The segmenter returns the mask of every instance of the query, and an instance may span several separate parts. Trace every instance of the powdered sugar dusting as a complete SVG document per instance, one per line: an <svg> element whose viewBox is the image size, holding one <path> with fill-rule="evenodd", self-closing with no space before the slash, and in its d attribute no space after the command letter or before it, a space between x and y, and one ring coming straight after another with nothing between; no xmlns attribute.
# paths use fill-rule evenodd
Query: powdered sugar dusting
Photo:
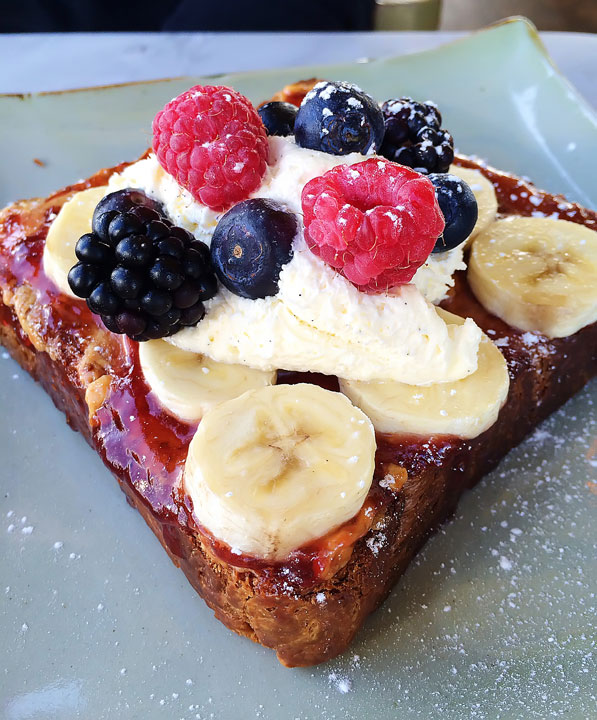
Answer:
<svg viewBox="0 0 597 720"><path fill-rule="evenodd" d="M22 662L28 649L38 654L56 640L47 631L46 612L64 634L71 658L82 668L101 662L110 691L110 707L92 716L99 718L132 715L207 720L226 716L234 705L243 706L243 717L267 720L354 720L371 717L440 718L444 720L510 718L593 717L595 707L597 546L593 530L597 506L597 383L593 384L534 432L527 441L507 457L493 474L463 498L454 521L443 527L420 554L379 612L372 615L346 654L319 667L289 671L279 666L271 652L234 636L218 624L183 581L164 584L155 592L153 578L178 577L158 546L123 544L115 550L119 534L114 530L101 549L90 546L84 532L74 536L15 495L0 497L0 515L4 520L4 557L12 555L38 569L33 553L38 543L41 561L50 567L52 580L40 590L39 606L20 573L6 574L1 598L11 614L4 641L12 662ZM549 350L549 342L537 334L514 333L504 340L524 347L532 359ZM311 603L332 619L338 596L326 586L314 589ZM376 525L363 547L363 554L380 558L388 530ZM140 563L149 554L150 562L132 580L124 579L120 567ZM140 541L152 539L141 520L124 507ZM87 581L92 583L93 594L83 610L75 601ZM145 606L152 617L160 616L160 624L148 631ZM94 514L91 522L111 522L109 516ZM292 596L292 577L289 573L287 593ZM21 534L26 527L36 528L30 536ZM225 671L234 679L222 684ZM93 715L93 695L86 714Z"/></svg>
<svg viewBox="0 0 597 720"><path fill-rule="evenodd" d="M363 717L386 712L388 717L461 719L593 717L597 701L594 680L597 675L597 586L597 543L590 529L597 512L597 381L593 381L583 392L536 429L521 446L510 453L492 474L462 499L456 518L433 538L415 560L381 612L374 615L351 649L361 657L357 669L348 656L332 663L333 685L342 676L352 681L351 699L360 703L334 715L330 709L313 717ZM511 337L535 353L547 342L540 336L530 333ZM366 546L373 551L378 533L373 531Z"/></svg>
<svg viewBox="0 0 597 720"><path fill-rule="evenodd" d="M335 672L331 672L328 676L329 682L339 693L344 694L348 693L352 687L352 683L350 679L344 676L340 676Z"/></svg>

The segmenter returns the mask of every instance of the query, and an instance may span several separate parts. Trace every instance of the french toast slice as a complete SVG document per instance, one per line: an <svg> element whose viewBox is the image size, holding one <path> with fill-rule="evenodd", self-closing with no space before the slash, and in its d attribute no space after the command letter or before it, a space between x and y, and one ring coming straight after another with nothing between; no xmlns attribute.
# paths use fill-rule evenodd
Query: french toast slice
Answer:
<svg viewBox="0 0 597 720"><path fill-rule="evenodd" d="M586 327L572 336L553 340L516 330L483 309L471 292L462 272L442 306L454 313L471 318L499 345L507 361L511 382L508 398L494 426L471 441L450 437L378 436L375 476L371 496L376 512L370 524L327 537L293 562L270 565L233 558L196 526L180 482L188 445L197 426L177 420L163 411L143 380L135 344L107 331L84 303L64 296L43 273L43 248L49 225L64 202L80 189L101 185L120 167L101 171L85 181L43 199L20 201L0 212L0 286L2 290L0 341L27 372L42 384L73 429L80 431L118 480L131 505L139 510L172 559L222 622L236 632L275 650L281 663L289 667L319 664L345 651L366 616L383 601L425 540L455 509L459 496L490 470L539 423L597 374L597 323ZM539 210L596 229L597 214L542 191L516 178L460 157L460 164L480 170L495 185L501 213L527 215ZM310 381L336 388L336 379L281 371L278 382Z"/></svg>

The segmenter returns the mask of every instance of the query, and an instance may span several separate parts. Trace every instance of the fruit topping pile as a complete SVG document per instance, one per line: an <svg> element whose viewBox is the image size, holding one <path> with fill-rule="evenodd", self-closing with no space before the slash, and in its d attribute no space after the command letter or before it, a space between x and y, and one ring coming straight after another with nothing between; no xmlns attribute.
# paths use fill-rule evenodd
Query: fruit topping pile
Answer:
<svg viewBox="0 0 597 720"><path fill-rule="evenodd" d="M222 217L217 226L211 241L211 256L216 273L222 284L232 292L243 297L254 299L275 295L278 291L278 279L282 267L291 260L293 253L292 245L298 230L298 221L295 214L287 211L285 207L268 199L256 198L237 204Z"/></svg>
<svg viewBox="0 0 597 720"><path fill-rule="evenodd" d="M268 154L266 131L263 122L249 100L231 88L216 86L195 86L171 101L156 116L153 122L153 148L162 167L199 202L215 211L222 211L245 199L258 188L265 173Z"/></svg>
<svg viewBox="0 0 597 720"><path fill-rule="evenodd" d="M383 102L382 109L385 125L384 141L380 153L392 161L411 167L422 173L442 173L447 171L454 158L454 142L450 133L441 128L442 118L438 109L432 102L420 103L407 96Z"/></svg>
<svg viewBox="0 0 597 720"><path fill-rule="evenodd" d="M305 237L309 248L361 290L376 293L410 281L416 271L426 260L433 249L444 225L432 183L426 178L412 170L382 159L370 159L353 165L340 165L306 184L302 194L302 204L304 215Z"/></svg>
<svg viewBox="0 0 597 720"><path fill-rule="evenodd" d="M174 227L161 205L140 191L130 188L106 195L95 208L91 233L81 236L75 250L79 261L68 273L69 288L100 316L108 329L140 341L169 336L185 326L197 324L205 314L203 302L215 296L219 283L238 296L255 299L277 295L282 267L292 261L294 240L301 234L301 219L275 199L250 197L261 187L268 169L269 136L293 137L287 142L306 150L340 156L356 153L379 156L350 164L340 164L305 183L301 198L305 239L309 249L364 293L382 293L409 281L432 253L446 252L462 243L474 229L478 210L472 190L455 176L445 174L454 156L451 134L441 128L442 117L434 104L417 102L405 97L379 105L356 85L340 81L316 83L297 107L286 102L270 101L256 110L248 99L230 87L197 85L171 100L153 121L153 148L158 163L196 202L219 215L209 248L181 227Z"/></svg>
<svg viewBox="0 0 597 720"><path fill-rule="evenodd" d="M208 247L185 230L174 226L166 217L160 204L139 191L128 189L108 194L100 201L93 214L92 232L84 235L77 241L76 254L79 262L69 271L68 282L75 295L85 299L90 309L101 317L105 325L111 332L128 335L138 341L170 336L182 327L196 324L205 314L203 302L213 296L217 289L217 280L211 268Z"/></svg>

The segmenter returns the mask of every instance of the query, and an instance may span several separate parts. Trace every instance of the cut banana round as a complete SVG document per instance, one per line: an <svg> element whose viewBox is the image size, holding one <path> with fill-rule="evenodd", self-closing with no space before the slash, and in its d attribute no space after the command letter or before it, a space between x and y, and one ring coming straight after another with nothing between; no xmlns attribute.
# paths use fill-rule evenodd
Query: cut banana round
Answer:
<svg viewBox="0 0 597 720"><path fill-rule="evenodd" d="M498 207L498 203L493 184L479 171L477 170L451 165L448 172L460 178L469 185L476 199L478 207L478 216L477 221L473 230L466 241L466 245L495 220Z"/></svg>
<svg viewBox="0 0 597 720"><path fill-rule="evenodd" d="M69 270L78 262L75 252L75 247L78 240L82 235L91 232L91 224L93 212L100 199L108 193L108 186L100 186L78 192L64 204L50 226L44 247L43 260L44 272L56 285L63 293L72 297L76 297L70 288L67 278Z"/></svg>
<svg viewBox="0 0 597 720"><path fill-rule="evenodd" d="M474 438L493 425L508 395L509 381L507 365L500 351L485 335L479 345L478 366L474 373L456 382L438 383L426 386L415 386L393 381L379 382L364 382L340 380L340 389L370 417L377 431L387 433L410 433L418 435L452 435L464 438ZM447 323L462 324L464 319L438 308L438 312Z"/></svg>
<svg viewBox="0 0 597 720"><path fill-rule="evenodd" d="M284 559L294 550L320 537L355 516L364 503L372 481L376 446L373 427L369 419L344 396L310 384L272 386L246 392L239 397L214 407L205 414L190 445L184 473L185 490L192 500L196 520L220 540L228 544L233 552L274 560Z"/></svg>
<svg viewBox="0 0 597 720"><path fill-rule="evenodd" d="M139 344L139 358L143 374L147 383L162 405L175 416L188 421L199 421L208 410L219 403L235 398L247 391L271 385L276 382L276 372L266 372L238 364L227 364L214 361L206 356L182 350L163 340L154 340Z"/></svg>
<svg viewBox="0 0 597 720"><path fill-rule="evenodd" d="M578 224L563 220L548 218L533 218L515 216L495 222L475 239L469 260L468 281L476 297L486 309L512 326L527 331L534 331L552 338L568 336L597 319L597 232Z"/></svg>

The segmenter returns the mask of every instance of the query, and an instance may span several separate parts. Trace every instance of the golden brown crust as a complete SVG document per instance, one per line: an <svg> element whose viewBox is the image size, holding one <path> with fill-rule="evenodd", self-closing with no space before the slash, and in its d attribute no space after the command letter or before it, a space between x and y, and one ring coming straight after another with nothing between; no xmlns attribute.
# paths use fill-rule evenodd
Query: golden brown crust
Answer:
<svg viewBox="0 0 597 720"><path fill-rule="evenodd" d="M367 615L381 603L431 532L453 512L460 494L475 483L545 417L579 389L597 372L597 325L589 326L572 337L554 341L541 339L528 348L520 334L486 313L471 295L462 275L445 306L456 313L472 315L484 329L510 339L505 352L512 383L508 400L495 425L475 440L434 439L424 452L418 439L379 437L378 473L394 472L396 481L382 516L367 535L357 543L346 565L330 579L304 587L291 579L286 588L272 582L255 571L234 567L216 556L208 542L194 531L183 502L177 502L175 485L156 500L167 473L157 473L128 445L133 433L144 435L138 420L119 413L116 399L126 373L132 369L125 344L100 326L84 308L73 316L55 288L46 288L32 276L16 277L15 253L39 253L40 236L50 208L56 209L74 190L70 189L45 200L23 202L0 213L0 254L7 265L0 275L3 303L0 307L0 341L29 373L40 382L70 422L96 449L117 478L132 505L139 510L170 556L223 623L236 632L274 649L282 663L288 666L312 665L330 659L345 650ZM86 184L100 184L106 177L97 175ZM141 393L135 391L141 408Z"/></svg>
<svg viewBox="0 0 597 720"><path fill-rule="evenodd" d="M285 102L299 106L301 103L304 97L320 80L316 78L309 78L286 86L272 97L268 102L274 101Z"/></svg>

